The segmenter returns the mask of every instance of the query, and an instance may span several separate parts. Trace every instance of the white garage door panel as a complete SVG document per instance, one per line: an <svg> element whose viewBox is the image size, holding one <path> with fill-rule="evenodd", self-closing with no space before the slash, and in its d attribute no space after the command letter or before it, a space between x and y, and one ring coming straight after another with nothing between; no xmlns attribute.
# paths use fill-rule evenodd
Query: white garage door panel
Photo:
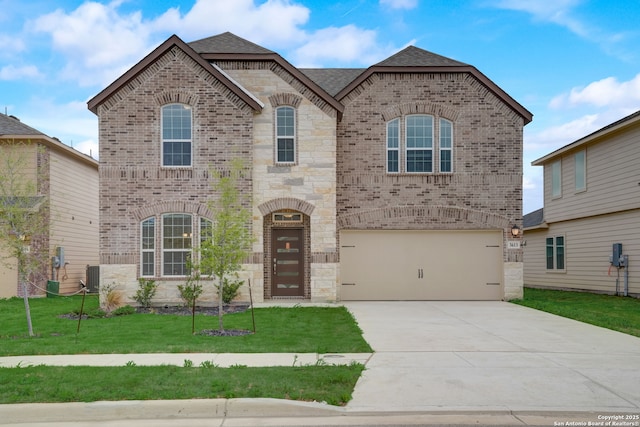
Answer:
<svg viewBox="0 0 640 427"><path fill-rule="evenodd" d="M499 300L503 298L502 275L502 231L342 231L341 236L341 299L346 300Z"/></svg>

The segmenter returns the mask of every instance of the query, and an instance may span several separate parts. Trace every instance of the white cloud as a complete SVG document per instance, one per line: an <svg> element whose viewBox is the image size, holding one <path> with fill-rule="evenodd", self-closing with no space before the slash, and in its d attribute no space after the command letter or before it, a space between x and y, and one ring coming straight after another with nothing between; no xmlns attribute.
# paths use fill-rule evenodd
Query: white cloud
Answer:
<svg viewBox="0 0 640 427"><path fill-rule="evenodd" d="M544 0L499 0L495 5L500 8L519 11L529 13L536 19L542 21L548 21L566 27L571 31L581 36L585 37L589 35L588 28L571 15L571 9L582 1L580 0L556 0L552 1Z"/></svg>
<svg viewBox="0 0 640 427"><path fill-rule="evenodd" d="M418 0L380 0L381 5L389 7L393 9L412 9L418 6Z"/></svg>
<svg viewBox="0 0 640 427"><path fill-rule="evenodd" d="M37 67L32 65L28 66L17 67L11 64L0 68L0 80L17 80L25 78L35 78L40 76L40 74Z"/></svg>
<svg viewBox="0 0 640 427"><path fill-rule="evenodd" d="M628 81L619 82L615 77L610 77L591 83L585 87L580 87L572 88L569 93L564 93L553 98L549 105L551 109L556 109L579 106L580 105L590 105L599 107L636 108L640 108L640 73Z"/></svg>
<svg viewBox="0 0 640 427"><path fill-rule="evenodd" d="M153 28L175 31L182 38L188 41L217 34L222 32L229 31L258 44L268 41L274 47L288 46L304 38L305 34L300 27L308 22L310 13L309 9L301 5L292 3L287 0L269 0L256 6L254 0L198 0L190 10L181 18L176 10L170 10L157 20Z"/></svg>
<svg viewBox="0 0 640 427"><path fill-rule="evenodd" d="M309 36L308 41L302 46L296 49L293 56L293 60L298 67L318 67L329 62L333 63L338 62L344 64L353 63L370 65L381 60L388 53L376 43L377 31L367 30L351 25L338 28L332 27L319 30Z"/></svg>
<svg viewBox="0 0 640 427"><path fill-rule="evenodd" d="M53 40L53 48L64 55L67 61L63 71L63 77L76 81L81 85L105 84L111 81L128 66L139 59L149 50L150 36L148 28L142 21L140 11L127 15L120 15L117 10L120 2L113 2L106 5L94 2L86 2L68 14L59 9L36 19L33 26L36 31L49 33Z"/></svg>

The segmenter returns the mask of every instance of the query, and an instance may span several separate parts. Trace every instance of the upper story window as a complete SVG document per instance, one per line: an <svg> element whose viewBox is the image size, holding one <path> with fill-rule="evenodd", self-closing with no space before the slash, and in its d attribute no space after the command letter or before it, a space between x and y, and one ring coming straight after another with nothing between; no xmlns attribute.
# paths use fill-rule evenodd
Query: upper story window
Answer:
<svg viewBox="0 0 640 427"><path fill-rule="evenodd" d="M192 111L190 106L182 104L170 104L162 107L162 166L173 167L188 167L192 165Z"/></svg>
<svg viewBox="0 0 640 427"><path fill-rule="evenodd" d="M284 106L276 108L276 162L290 164L295 163L296 155L296 142L295 109L289 106Z"/></svg>
<svg viewBox="0 0 640 427"><path fill-rule="evenodd" d="M436 121L432 115L406 115L404 118L397 118L387 122L386 151L387 173L449 173L453 172L453 125L451 121L444 119L439 119L436 126ZM403 136L401 132L403 120L404 124Z"/></svg>
<svg viewBox="0 0 640 427"><path fill-rule="evenodd" d="M574 156L575 182L575 191L578 192L586 190L586 150L578 151Z"/></svg>
<svg viewBox="0 0 640 427"><path fill-rule="evenodd" d="M561 160L558 160L551 165L552 180L552 198L556 198L561 197L562 193L562 175Z"/></svg>
<svg viewBox="0 0 640 427"><path fill-rule="evenodd" d="M444 173L448 173L452 172L452 161L453 139L453 135L452 122L445 119L440 119L439 123L440 125L440 142L439 146L440 168L440 172Z"/></svg>
<svg viewBox="0 0 640 427"><path fill-rule="evenodd" d="M399 133L400 119L395 119L387 123L387 172L391 173L395 173L399 172Z"/></svg>

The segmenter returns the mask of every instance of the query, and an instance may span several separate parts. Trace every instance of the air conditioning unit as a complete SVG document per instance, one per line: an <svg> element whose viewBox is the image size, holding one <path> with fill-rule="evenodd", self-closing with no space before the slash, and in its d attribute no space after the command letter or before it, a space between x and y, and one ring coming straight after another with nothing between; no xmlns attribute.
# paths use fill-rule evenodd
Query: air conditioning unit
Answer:
<svg viewBox="0 0 640 427"><path fill-rule="evenodd" d="M100 271L100 266L87 266L86 273L86 283L89 293L99 293Z"/></svg>

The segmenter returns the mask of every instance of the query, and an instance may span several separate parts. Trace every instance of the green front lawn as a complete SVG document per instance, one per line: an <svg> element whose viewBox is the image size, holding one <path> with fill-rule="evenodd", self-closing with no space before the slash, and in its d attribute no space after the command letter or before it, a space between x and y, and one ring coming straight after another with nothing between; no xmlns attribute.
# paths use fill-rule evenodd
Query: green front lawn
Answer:
<svg viewBox="0 0 640 427"><path fill-rule="evenodd" d="M93 318L80 321L80 333L76 333L79 321L58 316L80 310L81 296L30 299L31 312L35 337L29 337L23 300L18 298L0 300L0 356L17 355L99 353L181 353L198 352L221 353L356 353L373 351L364 339L352 315L343 307L260 308L255 310L256 333L238 337L217 337L200 335L196 332L206 329L218 329L218 318L214 316L197 315L195 323L196 335L192 335L191 316L148 314L135 314L106 318ZM240 313L224 315L225 329L253 329L250 310ZM90 296L86 298L84 312L96 311L98 305L98 296Z"/></svg>
<svg viewBox="0 0 640 427"><path fill-rule="evenodd" d="M640 337L640 299L634 298L579 292L525 288L523 300L515 300L511 302L598 326Z"/></svg>
<svg viewBox="0 0 640 427"><path fill-rule="evenodd" d="M17 298L0 300L0 356L46 354L192 352L230 353L259 353L280 352L303 353L355 353L371 351L353 317L344 307L259 308L255 310L256 333L237 337L216 337L191 333L191 316L148 314L135 314L106 318L94 318L82 320L77 334L78 321L59 316L80 310L81 296L31 299L30 303L35 337L28 336L23 300ZM253 368L240 366L223 368L208 365L191 367L185 360L185 366L64 367L42 366L10 368L0 368L0 403L95 401L100 400L135 400L262 397L325 402L334 405L345 405L351 398L351 394L364 366L357 364L346 366L315 365L311 366ZM224 315L225 329L253 330L251 311ZM195 331L218 328L218 318L214 316L196 315ZM95 312L98 307L98 296L89 296L85 303L85 312Z"/></svg>
<svg viewBox="0 0 640 427"><path fill-rule="evenodd" d="M240 366L231 368L158 366L94 367L79 366L67 367L55 367L41 366L17 368L0 368L0 404L50 402L89 402L105 400L155 400L233 398L275 398L295 400L325 402L332 405L344 405L350 400L353 389L364 367L358 364L347 366L318 366L253 368Z"/></svg>

